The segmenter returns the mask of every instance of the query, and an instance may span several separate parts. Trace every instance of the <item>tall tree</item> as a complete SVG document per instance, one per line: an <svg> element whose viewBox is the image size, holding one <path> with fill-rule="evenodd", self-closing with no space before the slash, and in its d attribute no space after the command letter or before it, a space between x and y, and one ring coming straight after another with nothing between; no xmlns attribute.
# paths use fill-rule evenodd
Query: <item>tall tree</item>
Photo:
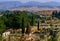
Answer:
<svg viewBox="0 0 60 41"><path fill-rule="evenodd" d="M30 24L31 24L32 27L35 23L35 16L32 12L31 20Z"/></svg>
<svg viewBox="0 0 60 41"><path fill-rule="evenodd" d="M39 19L38 22L38 28L37 28L39 31Z"/></svg>
<svg viewBox="0 0 60 41"><path fill-rule="evenodd" d="M26 32L28 35L31 31L30 23L28 21L27 26Z"/></svg>
<svg viewBox="0 0 60 41"><path fill-rule="evenodd" d="M23 35L25 31L24 20L24 16L22 19L22 33Z"/></svg>

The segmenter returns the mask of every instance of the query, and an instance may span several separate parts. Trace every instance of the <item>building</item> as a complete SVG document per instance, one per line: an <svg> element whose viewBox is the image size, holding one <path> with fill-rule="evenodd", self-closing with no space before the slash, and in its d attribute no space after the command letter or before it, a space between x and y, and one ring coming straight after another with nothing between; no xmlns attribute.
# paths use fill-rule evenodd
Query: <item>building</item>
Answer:
<svg viewBox="0 0 60 41"><path fill-rule="evenodd" d="M51 15L53 11L57 11L55 10L45 10L36 12L39 16L41 14L46 15Z"/></svg>

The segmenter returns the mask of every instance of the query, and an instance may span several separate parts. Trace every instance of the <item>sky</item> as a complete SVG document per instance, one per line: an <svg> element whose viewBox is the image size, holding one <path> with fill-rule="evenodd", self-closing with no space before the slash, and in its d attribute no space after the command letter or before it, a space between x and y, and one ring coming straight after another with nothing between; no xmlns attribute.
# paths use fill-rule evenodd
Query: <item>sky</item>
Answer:
<svg viewBox="0 0 60 41"><path fill-rule="evenodd" d="M0 2L5 1L19 1L24 3L27 2L32 1L43 2L48 2L52 1L56 2L60 2L60 0L0 0Z"/></svg>

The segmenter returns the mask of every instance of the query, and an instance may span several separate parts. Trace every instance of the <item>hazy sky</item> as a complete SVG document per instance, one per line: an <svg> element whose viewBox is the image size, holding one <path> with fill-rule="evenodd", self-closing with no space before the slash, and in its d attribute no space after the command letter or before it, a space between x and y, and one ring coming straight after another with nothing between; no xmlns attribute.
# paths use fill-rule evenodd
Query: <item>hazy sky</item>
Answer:
<svg viewBox="0 0 60 41"><path fill-rule="evenodd" d="M32 1L43 2L50 2L51 1L60 2L60 0L0 0L0 2L3 1L18 1L25 2Z"/></svg>

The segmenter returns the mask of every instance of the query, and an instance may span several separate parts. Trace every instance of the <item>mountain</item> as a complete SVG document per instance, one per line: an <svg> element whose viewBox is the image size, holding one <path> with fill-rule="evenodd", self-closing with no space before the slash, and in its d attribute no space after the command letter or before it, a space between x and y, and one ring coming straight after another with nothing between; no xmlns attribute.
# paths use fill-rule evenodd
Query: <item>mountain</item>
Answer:
<svg viewBox="0 0 60 41"><path fill-rule="evenodd" d="M43 4L46 6L60 6L60 2L56 2L50 1L52 2L47 2Z"/></svg>
<svg viewBox="0 0 60 41"><path fill-rule="evenodd" d="M54 1L42 3L40 2L31 1L26 3L23 5L28 6L60 6L60 2L52 2Z"/></svg>
<svg viewBox="0 0 60 41"><path fill-rule="evenodd" d="M26 2L27 3L22 3L18 1L8 1L4 2L0 2L0 9L7 9L12 8L25 7L36 6L40 7L39 6L41 7L42 6L51 8L56 7L60 8L60 2L47 2L43 3L34 1Z"/></svg>
<svg viewBox="0 0 60 41"><path fill-rule="evenodd" d="M17 7L21 5L22 3L18 1L8 1L6 2L0 2L0 8L6 9L14 7Z"/></svg>
<svg viewBox="0 0 60 41"><path fill-rule="evenodd" d="M27 6L38 6L43 5L43 3L32 1L25 3L22 5Z"/></svg>

